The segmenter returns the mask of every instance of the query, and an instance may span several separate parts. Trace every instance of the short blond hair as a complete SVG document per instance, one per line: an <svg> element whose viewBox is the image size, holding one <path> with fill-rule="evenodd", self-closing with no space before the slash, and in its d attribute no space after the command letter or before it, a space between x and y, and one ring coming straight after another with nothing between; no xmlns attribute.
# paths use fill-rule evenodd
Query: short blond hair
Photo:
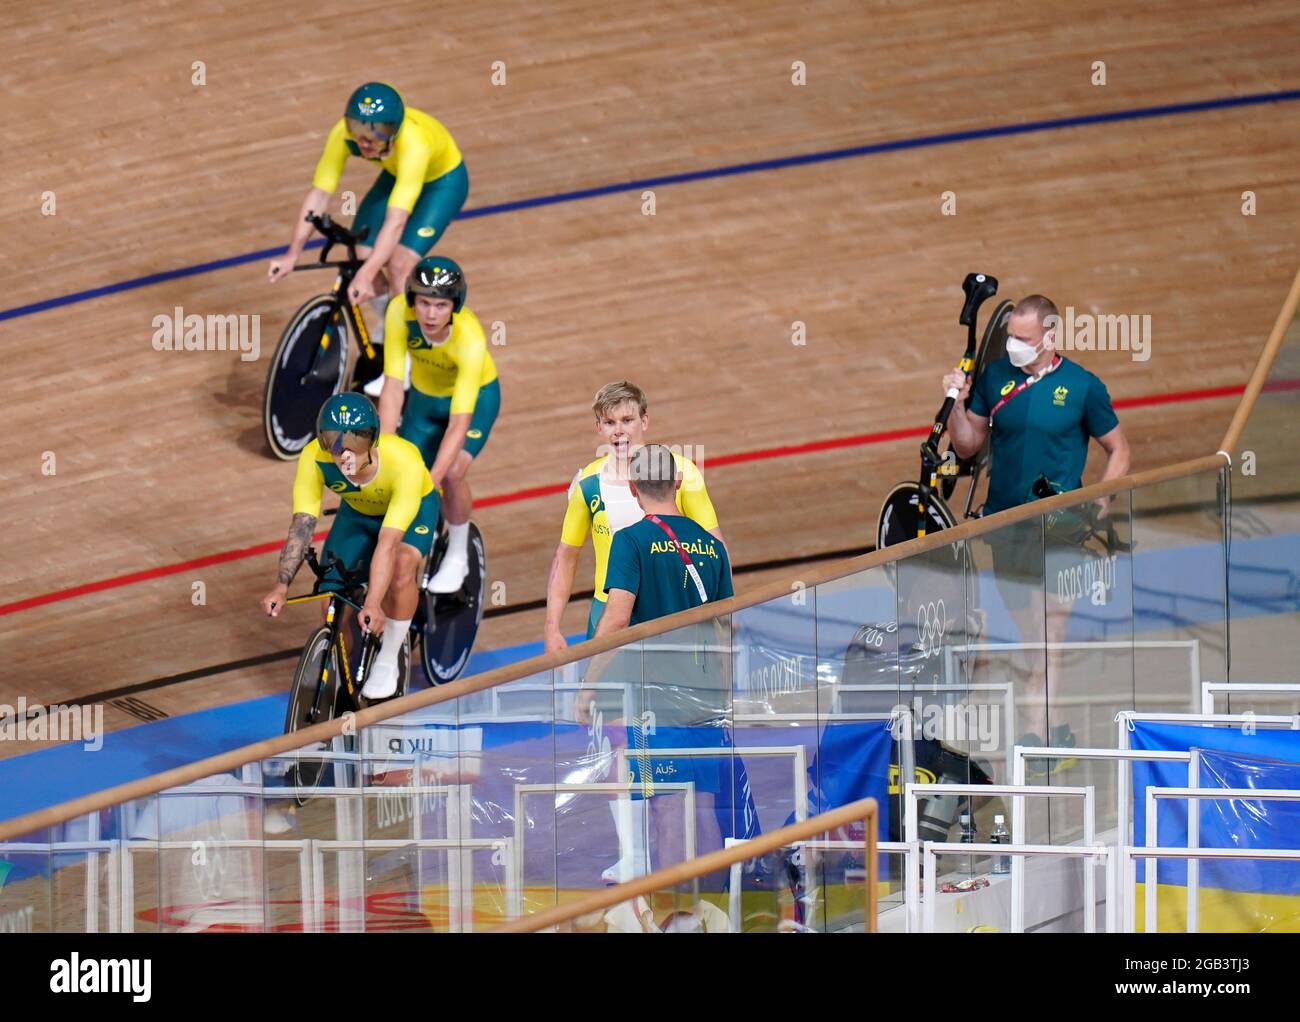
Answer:
<svg viewBox="0 0 1300 1022"><path fill-rule="evenodd" d="M646 415L648 404L645 394L641 389L631 382L625 380L606 384L596 393L592 407L593 411L598 419L623 403L630 401L636 404L642 417Z"/></svg>
<svg viewBox="0 0 1300 1022"><path fill-rule="evenodd" d="M1046 297L1040 294L1033 294L1020 299L1013 310L1015 315L1034 314L1039 324L1045 326L1049 329L1059 321L1059 312L1056 304Z"/></svg>

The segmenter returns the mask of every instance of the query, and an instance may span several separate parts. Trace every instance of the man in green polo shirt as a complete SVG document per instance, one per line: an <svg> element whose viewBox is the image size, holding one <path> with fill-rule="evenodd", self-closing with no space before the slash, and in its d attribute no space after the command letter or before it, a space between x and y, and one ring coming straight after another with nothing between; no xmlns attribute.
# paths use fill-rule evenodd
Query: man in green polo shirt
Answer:
<svg viewBox="0 0 1300 1022"><path fill-rule="evenodd" d="M730 566L725 544L678 510L674 499L682 480L670 450L662 445L648 445L633 454L629 489L647 517L614 534L605 584L610 598L595 636L733 596Z"/></svg>
<svg viewBox="0 0 1300 1022"><path fill-rule="evenodd" d="M697 854L722 847L720 823L716 816L717 797L730 793L733 776L729 722L731 649L728 619L685 626L593 658L586 679L617 677L635 688L637 711L627 730L627 755L636 802L652 808L651 831L660 867L684 855L681 794L674 790L670 799L656 798L656 783L695 783ZM635 451L629 462L629 488L646 517L617 531L613 537L605 582L609 598L594 635L598 637L734 595L727 548L719 539L679 511L675 498L683 478L669 447L650 444ZM593 689L578 692L577 716L580 723L589 720ZM621 866L606 871L606 880L629 878L620 867L630 859L628 846L620 834ZM654 749L698 749L692 756L655 757ZM632 872L654 867L638 851Z"/></svg>
<svg viewBox="0 0 1300 1022"><path fill-rule="evenodd" d="M1129 471L1129 449L1104 384L1097 376L1058 353L1060 316L1055 304L1042 295L1031 295L1019 301L1008 322L1007 355L989 364L972 387L970 380L957 370L944 378L945 390L955 386L960 392L948 423L954 449L963 459L977 453L991 433L992 470L983 514L995 513L1034 500L1034 483L1043 476L1057 493L1080 488L1091 439L1096 439L1108 456L1102 480L1121 477ZM1036 524L1025 523L988 536L1000 592L1027 642L1039 642L1044 634L1049 645L1064 641L1069 605L1058 598L1048 599L1045 622L1037 611L1042 604L1033 598L1045 584L1051 592L1052 541L1049 536L1047 564ZM1017 697L1029 729L1020 744L1041 744L1044 733L1050 745L1074 744L1068 723L1048 729L1047 708L1053 676L1059 675L1057 658L1030 654L1027 684ZM1099 519L1108 515L1109 497L1097 499ZM1063 551L1064 555L1077 558L1077 551Z"/></svg>

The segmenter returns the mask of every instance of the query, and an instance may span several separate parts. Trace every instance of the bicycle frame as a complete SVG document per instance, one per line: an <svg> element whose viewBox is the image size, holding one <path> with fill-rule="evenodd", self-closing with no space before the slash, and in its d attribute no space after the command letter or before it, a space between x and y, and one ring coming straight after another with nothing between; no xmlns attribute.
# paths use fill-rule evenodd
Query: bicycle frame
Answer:
<svg viewBox="0 0 1300 1022"><path fill-rule="evenodd" d="M317 263L294 267L294 272L335 267L338 271L331 293L338 295L342 294L345 300L340 300L339 308L343 310L366 358L373 361L378 356L371 342L360 308L345 296L347 289L363 262L356 254L356 245L364 240L365 232L360 236L354 236L345 228L333 223L329 216L309 215L306 219L326 238ZM303 380L318 383L325 379L321 369L330 345L330 333L327 329L322 331L320 344L311 366ZM345 245L348 252L348 260L329 262L327 256L336 243Z"/></svg>
<svg viewBox="0 0 1300 1022"><path fill-rule="evenodd" d="M363 629L358 671L355 680L351 673L350 661L342 626L342 604L360 614L363 603L351 595L355 591L364 592L364 583L345 570L333 556L323 568L318 562L313 549L308 548L306 560L318 579L311 593L286 599L285 605L327 597L326 625L330 630L329 648L334 651L348 696L353 708L357 708L356 694L363 688L371 648L375 640L372 632ZM325 719L322 714L325 709L320 703L329 686L330 659L328 655L323 662L311 711L311 720L313 724ZM337 566L345 586L344 590L325 593L320 592L320 586L329 570Z"/></svg>

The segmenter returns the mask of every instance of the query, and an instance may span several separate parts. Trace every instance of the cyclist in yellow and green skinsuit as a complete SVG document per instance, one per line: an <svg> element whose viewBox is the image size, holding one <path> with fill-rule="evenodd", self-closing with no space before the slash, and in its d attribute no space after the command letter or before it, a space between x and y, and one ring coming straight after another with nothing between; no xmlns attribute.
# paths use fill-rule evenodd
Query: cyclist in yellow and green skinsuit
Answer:
<svg viewBox="0 0 1300 1022"><path fill-rule="evenodd" d="M287 253L272 260L267 275L273 283L293 270L313 230L305 217L325 212L350 156L358 156L380 166L381 172L361 202L351 227L355 234L367 228L366 243L357 250L366 260L349 287L348 298L355 303L370 300L381 322L371 340L377 345L384 343L384 311L390 297L399 294L416 263L431 250L465 202L470 186L461 153L447 128L429 114L406 105L395 88L376 81L358 87L349 98L343 116L333 125L315 171L312 186L301 206ZM366 393L377 398L383 377L369 382Z"/></svg>

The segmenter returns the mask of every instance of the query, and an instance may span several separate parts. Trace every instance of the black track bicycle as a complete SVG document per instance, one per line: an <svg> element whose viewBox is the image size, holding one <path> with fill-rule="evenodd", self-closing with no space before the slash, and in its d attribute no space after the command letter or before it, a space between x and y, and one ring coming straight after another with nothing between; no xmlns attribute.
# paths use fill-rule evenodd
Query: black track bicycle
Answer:
<svg viewBox="0 0 1300 1022"><path fill-rule="evenodd" d="M960 478L969 479L969 484L964 504L963 517L970 518L978 513L973 507L979 481L990 465L990 439L972 458L959 458L950 441L945 451L940 451L947 427L947 422L957 398L957 390L949 392L920 448L921 468L918 479L901 482L892 489L883 501L876 527L876 546L882 548L953 527L957 522L948 504ZM1008 320L1015 305L1007 300L1001 301L987 321L981 338L977 344L977 318L980 306L997 293L998 280L985 274L970 273L963 282L965 298L958 324L967 327L967 346L957 368L976 381L984 367L1005 353Z"/></svg>
<svg viewBox="0 0 1300 1022"><path fill-rule="evenodd" d="M363 628L360 617L367 589L368 569L348 570L333 556L322 566L312 548L307 549L306 562L317 578L311 593L285 599L286 605L326 596L328 602L325 619L310 635L297 664L286 712L285 733L292 733L363 708L367 703L360 694L383 639ZM330 742L297 751L289 768L297 803L304 806L310 797L306 793L318 785L330 762L318 753L330 751ZM408 635L398 656L398 685L394 699L406 694L410 676L410 639ZM324 594L320 588L329 575L341 581L340 589ZM345 745L355 741L355 734L342 737Z"/></svg>
<svg viewBox="0 0 1300 1022"><path fill-rule="evenodd" d="M382 348L372 344L360 308L348 299L347 289L363 263L355 248L366 240L367 229L357 235L323 215L310 215L306 218L326 240L318 261L294 267L294 272L327 268L338 270L331 290L311 298L298 309L279 338L265 384L263 401L265 434L269 446L279 459L294 459L315 436L316 416L322 404L333 394L357 388L382 372ZM345 246L347 259L331 262L328 257L335 245Z"/></svg>
<svg viewBox="0 0 1300 1022"><path fill-rule="evenodd" d="M285 719L285 733L291 733L367 706L360 693L382 640L362 628L357 615L364 604L369 568L348 569L332 556L322 566L313 548L307 549L306 562L317 578L311 592L286 599L286 605L327 597L326 620L308 638L296 668ZM441 564L449 539L440 519L437 539L422 573L419 604L398 659L399 679L395 699L407 694L411 681L410 660L412 650L418 647L421 665L430 684L439 685L456 679L468 661L483 614L486 555L481 532L472 521L469 528L469 571L459 591L448 594L432 594L426 585ZM326 749L323 745L314 750L299 751L293 766L295 787L309 790L317 785L328 763L325 758L311 754ZM340 590L323 594L321 586L328 575L342 582Z"/></svg>

